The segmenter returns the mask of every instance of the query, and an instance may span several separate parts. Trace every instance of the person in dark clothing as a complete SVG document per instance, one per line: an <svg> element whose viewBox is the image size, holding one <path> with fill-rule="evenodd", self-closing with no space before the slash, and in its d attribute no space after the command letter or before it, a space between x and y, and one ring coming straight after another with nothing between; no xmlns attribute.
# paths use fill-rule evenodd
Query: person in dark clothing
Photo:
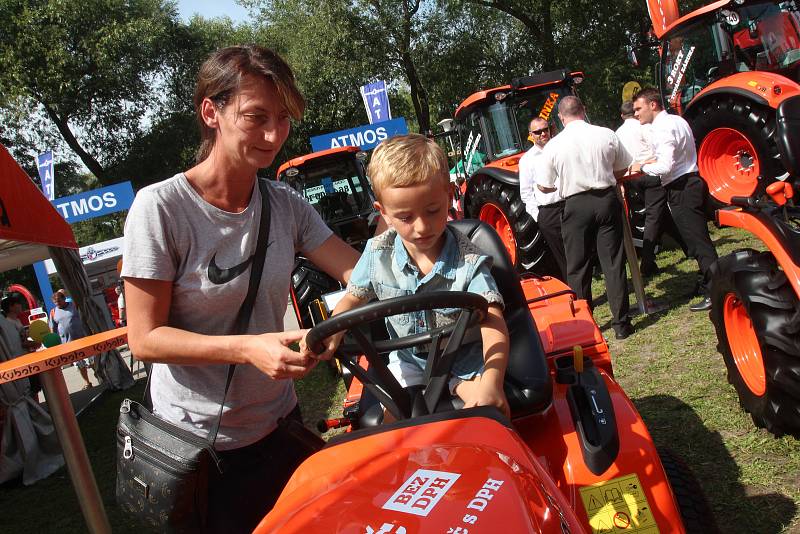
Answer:
<svg viewBox="0 0 800 534"><path fill-rule="evenodd" d="M652 124L652 142L655 154L653 163L635 163L631 168L631 172L643 172L649 176L660 177L660 182L666 191L667 203L675 223L688 248L688 255L697 260L702 278L700 288L704 298L700 301L689 306L691 311L703 311L711 308L709 289L711 269L718 257L710 238L703 208L705 185L698 173L696 146L692 131L687 122L680 116L667 113L663 108L659 91L650 87L637 92L633 99L635 116L643 124Z"/></svg>
<svg viewBox="0 0 800 534"><path fill-rule="evenodd" d="M629 303L623 242L622 209L615 188L618 178L625 174L633 159L612 130L586 123L583 103L577 97L568 96L562 99L558 108L559 117L564 125L563 131L545 146L542 157L537 159L535 177L538 188L544 192L560 191L565 199L562 221L562 228L567 264L567 282L580 298L586 299L592 307L591 283L593 251L595 246L606 282L608 300L612 315L612 323L617 339L624 339L634 331L628 315Z"/></svg>

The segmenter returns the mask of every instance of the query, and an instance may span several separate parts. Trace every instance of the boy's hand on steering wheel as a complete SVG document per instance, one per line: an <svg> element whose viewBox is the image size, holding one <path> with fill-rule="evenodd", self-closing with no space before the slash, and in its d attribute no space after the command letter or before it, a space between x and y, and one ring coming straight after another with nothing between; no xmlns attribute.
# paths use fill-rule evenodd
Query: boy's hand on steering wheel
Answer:
<svg viewBox="0 0 800 534"><path fill-rule="evenodd" d="M502 388L499 389L493 386L488 386L484 384L479 384L471 398L465 401L464 408L480 406L493 406L499 409L505 416L510 418L510 411L506 397Z"/></svg>

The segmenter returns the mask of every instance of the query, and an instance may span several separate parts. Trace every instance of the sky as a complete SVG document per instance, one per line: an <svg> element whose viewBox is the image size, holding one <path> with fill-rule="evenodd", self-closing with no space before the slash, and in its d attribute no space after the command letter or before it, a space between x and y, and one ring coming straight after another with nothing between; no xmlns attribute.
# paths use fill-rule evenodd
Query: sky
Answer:
<svg viewBox="0 0 800 534"><path fill-rule="evenodd" d="M178 0L178 9L180 17L186 22L196 13L206 18L210 18L222 16L229 16L234 22L241 22L250 17L246 9L239 5L233 0Z"/></svg>

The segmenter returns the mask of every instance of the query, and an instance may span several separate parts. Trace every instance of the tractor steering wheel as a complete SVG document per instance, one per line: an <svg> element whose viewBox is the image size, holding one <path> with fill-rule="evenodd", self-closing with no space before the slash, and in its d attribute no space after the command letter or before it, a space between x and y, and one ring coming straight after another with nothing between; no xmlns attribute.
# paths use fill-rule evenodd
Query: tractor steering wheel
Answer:
<svg viewBox="0 0 800 534"><path fill-rule="evenodd" d="M343 331L349 331L356 341L357 345L341 345L335 355L348 370L364 384L397 420L432 413L448 383L449 375L467 329L483 320L487 314L488 304L485 298L475 293L448 291L431 291L374 302L329 318L310 330L306 337L307 346L316 353L321 353L324 349L323 341L330 336ZM460 308L461 312L454 323L425 332L373 343L357 328L393 315L412 312L434 310L443 308ZM398 349L420 346L430 344L425 371L425 389L422 397L411 398L409 392L400 385L379 355ZM363 354L368 360L374 379L359 366L344 356ZM449 337L443 350L440 342Z"/></svg>

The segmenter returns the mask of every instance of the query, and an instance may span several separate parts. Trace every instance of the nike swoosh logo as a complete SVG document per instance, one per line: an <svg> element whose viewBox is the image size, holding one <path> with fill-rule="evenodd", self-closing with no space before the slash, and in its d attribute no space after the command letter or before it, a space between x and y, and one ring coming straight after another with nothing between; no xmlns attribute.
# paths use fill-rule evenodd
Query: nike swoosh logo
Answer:
<svg viewBox="0 0 800 534"><path fill-rule="evenodd" d="M214 253L208 266L207 272L208 280L217 285L228 283L245 272L253 260L254 255L252 255L242 263L229 268L222 269L217 266L215 261L216 253ZM270 241L266 246L267 251L272 242Z"/></svg>
<svg viewBox="0 0 800 534"><path fill-rule="evenodd" d="M217 266L215 260L216 252L212 257L207 270L208 279L214 284L219 285L227 283L244 273L252 262L254 256L251 256L243 262L239 264L229 268L222 269Z"/></svg>

